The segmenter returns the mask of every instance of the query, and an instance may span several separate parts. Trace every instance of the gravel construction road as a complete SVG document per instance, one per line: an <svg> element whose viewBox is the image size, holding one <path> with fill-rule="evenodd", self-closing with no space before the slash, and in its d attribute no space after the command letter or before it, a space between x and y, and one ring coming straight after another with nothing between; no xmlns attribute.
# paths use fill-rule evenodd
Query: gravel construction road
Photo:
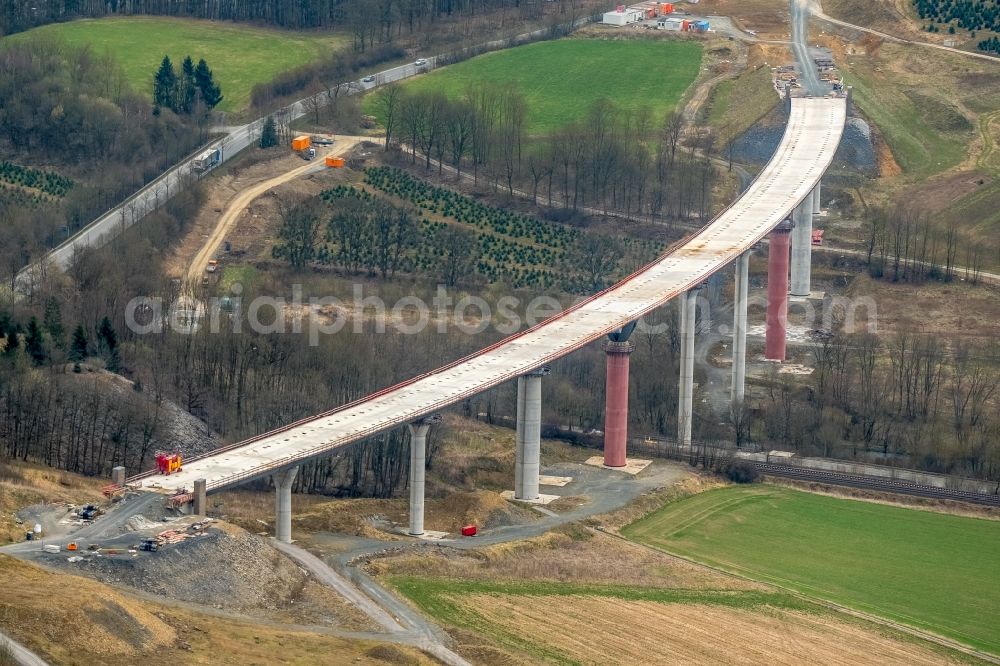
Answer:
<svg viewBox="0 0 1000 666"><path fill-rule="evenodd" d="M321 154L317 150L317 155L315 159L287 172L243 190L227 207L220 217L218 222L190 265L185 279L189 288L197 284L203 274L210 259L217 253L225 238L236 224L240 216L251 202L266 192L282 184L302 176L321 171L327 168L324 163L325 156L338 156L345 157L357 144L366 138L359 136L338 136L332 148Z"/></svg>

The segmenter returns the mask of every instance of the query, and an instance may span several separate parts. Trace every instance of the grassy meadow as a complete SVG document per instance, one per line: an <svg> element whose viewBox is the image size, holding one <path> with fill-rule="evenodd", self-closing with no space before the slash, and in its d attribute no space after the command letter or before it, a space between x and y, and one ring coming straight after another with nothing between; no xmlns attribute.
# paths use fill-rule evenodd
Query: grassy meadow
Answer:
<svg viewBox="0 0 1000 666"><path fill-rule="evenodd" d="M410 90L442 89L449 97L458 98L474 84L513 85L524 93L528 109L528 133L543 134L584 117L595 100L607 98L625 111L648 107L658 119L675 107L698 74L701 64L702 49L696 42L676 40L606 40L573 38L537 43L483 55L416 78L404 84Z"/></svg>
<svg viewBox="0 0 1000 666"><path fill-rule="evenodd" d="M1000 654L1000 553L1000 522L836 498L771 486L742 486L712 490L671 503L624 528L623 534L636 541L767 582L946 636L985 651Z"/></svg>
<svg viewBox="0 0 1000 666"><path fill-rule="evenodd" d="M190 55L195 62L203 57L212 69L224 95L220 111L240 111L248 105L251 90L255 84L268 81L280 73L317 59L347 44L342 34L284 31L233 23L162 17L113 17L100 19L87 19L47 25L13 36L7 39L56 38L76 47L89 46L97 53L110 53L123 68L132 87L138 92L151 94L153 76L164 55L169 55L178 71L185 56Z"/></svg>

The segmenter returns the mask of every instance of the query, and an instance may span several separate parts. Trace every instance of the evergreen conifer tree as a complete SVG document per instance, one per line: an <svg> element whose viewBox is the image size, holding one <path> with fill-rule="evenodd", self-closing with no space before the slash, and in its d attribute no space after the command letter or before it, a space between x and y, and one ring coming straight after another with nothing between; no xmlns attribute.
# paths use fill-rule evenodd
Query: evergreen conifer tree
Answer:
<svg viewBox="0 0 1000 666"><path fill-rule="evenodd" d="M201 95L202 101L208 109L212 109L222 101L223 97L221 93L221 89L214 80L212 71L208 67L205 59L200 59L194 71L194 76L195 84Z"/></svg>
<svg viewBox="0 0 1000 666"><path fill-rule="evenodd" d="M158 70L154 76L153 87L153 101L155 106L174 109L175 105L175 98L177 90L177 77L169 57L165 55Z"/></svg>
<svg viewBox="0 0 1000 666"><path fill-rule="evenodd" d="M268 116L264 123L260 140L260 147L264 149L277 146L279 142L275 123L272 116Z"/></svg>
<svg viewBox="0 0 1000 666"><path fill-rule="evenodd" d="M44 364L47 358L47 354L42 329L35 317L32 317L27 328L27 333L25 341L25 348L26 352L36 366L40 366Z"/></svg>

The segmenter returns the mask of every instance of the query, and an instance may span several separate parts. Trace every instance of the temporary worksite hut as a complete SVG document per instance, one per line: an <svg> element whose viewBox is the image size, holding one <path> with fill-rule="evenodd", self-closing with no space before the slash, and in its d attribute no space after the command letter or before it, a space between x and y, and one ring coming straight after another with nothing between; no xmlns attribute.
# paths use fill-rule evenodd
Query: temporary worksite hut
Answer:
<svg viewBox="0 0 1000 666"><path fill-rule="evenodd" d="M612 12L606 12L603 16L603 23L610 25L622 26L642 21L644 17L644 12L640 9L620 7Z"/></svg>
<svg viewBox="0 0 1000 666"><path fill-rule="evenodd" d="M683 20L678 18L660 18L657 22L657 29L660 29L674 31L682 31Z"/></svg>

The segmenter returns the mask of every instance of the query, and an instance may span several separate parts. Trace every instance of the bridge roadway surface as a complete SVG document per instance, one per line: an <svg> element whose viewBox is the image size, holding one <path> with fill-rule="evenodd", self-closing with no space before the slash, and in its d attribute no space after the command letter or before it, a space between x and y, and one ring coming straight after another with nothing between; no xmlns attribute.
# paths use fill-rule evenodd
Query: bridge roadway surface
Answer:
<svg viewBox="0 0 1000 666"><path fill-rule="evenodd" d="M846 100L840 97L792 98L790 117L781 142L771 160L742 196L687 242L608 289L547 320L469 356L338 408L186 462L182 471L169 476L139 475L145 488L171 492L181 489L192 490L195 479L206 479L208 492L218 491L278 471L435 412L547 364L639 318L700 283L761 240L813 190L834 157L846 119Z"/></svg>

